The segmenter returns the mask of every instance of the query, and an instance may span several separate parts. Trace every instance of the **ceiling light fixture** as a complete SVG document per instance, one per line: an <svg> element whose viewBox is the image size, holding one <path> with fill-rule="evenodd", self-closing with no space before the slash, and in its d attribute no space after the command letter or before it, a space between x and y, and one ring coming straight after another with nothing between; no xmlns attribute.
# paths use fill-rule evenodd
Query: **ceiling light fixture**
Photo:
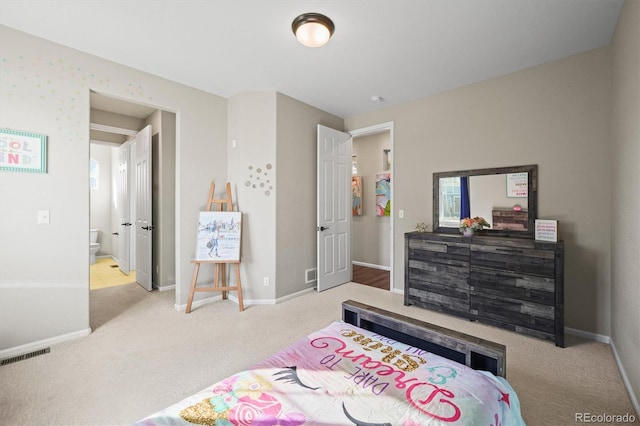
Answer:
<svg viewBox="0 0 640 426"><path fill-rule="evenodd" d="M299 42L305 46L310 47L319 47L327 43L335 30L335 26L331 19L321 14L315 13L305 13L295 18L292 23L292 30Z"/></svg>

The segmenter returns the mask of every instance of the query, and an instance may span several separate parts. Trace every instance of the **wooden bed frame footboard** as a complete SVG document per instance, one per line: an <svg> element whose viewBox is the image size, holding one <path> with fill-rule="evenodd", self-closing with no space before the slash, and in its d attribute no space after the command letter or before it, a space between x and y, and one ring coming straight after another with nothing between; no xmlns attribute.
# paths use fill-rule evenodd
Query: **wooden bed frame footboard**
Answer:
<svg viewBox="0 0 640 426"><path fill-rule="evenodd" d="M506 377L506 346L497 343L472 336L388 311L351 300L342 302L343 321L353 325L450 359L475 369L489 371L497 376Z"/></svg>

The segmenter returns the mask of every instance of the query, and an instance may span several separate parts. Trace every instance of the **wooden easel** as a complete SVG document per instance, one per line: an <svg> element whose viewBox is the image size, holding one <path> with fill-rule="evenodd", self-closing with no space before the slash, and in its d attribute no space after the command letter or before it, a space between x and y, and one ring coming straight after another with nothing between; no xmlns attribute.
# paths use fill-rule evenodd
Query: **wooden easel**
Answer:
<svg viewBox="0 0 640 426"><path fill-rule="evenodd" d="M201 260L191 260L195 265L191 284L191 288L187 306L186 313L190 313L193 299L195 292L221 291L223 299L227 299L227 292L235 290L237 291L240 312L244 310L240 277L240 270L239 261ZM217 205L216 211L223 211L222 205L227 204L227 211L233 211L233 207L231 195L231 188L230 183L226 183L226 199L214 199L215 184L211 182L207 206L207 211L212 211L214 204ZM212 287L196 287L198 275L201 264L214 264L214 282ZM236 286L230 287L228 285L225 264L235 264ZM225 285L221 287L219 279L220 274Z"/></svg>

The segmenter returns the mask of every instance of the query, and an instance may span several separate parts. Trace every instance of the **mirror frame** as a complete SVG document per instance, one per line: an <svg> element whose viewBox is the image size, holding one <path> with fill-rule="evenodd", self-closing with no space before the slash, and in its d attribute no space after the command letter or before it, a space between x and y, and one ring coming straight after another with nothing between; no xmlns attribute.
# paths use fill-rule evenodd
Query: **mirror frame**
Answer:
<svg viewBox="0 0 640 426"><path fill-rule="evenodd" d="M534 227L537 216L537 201L538 169L537 165L525 165L521 166L466 170L433 173L433 232L438 233L460 233L459 228L440 227L439 222L439 182L440 178L463 176L477 176L528 172L528 199L527 210L528 214L527 231L505 230L494 230L490 228L486 230L487 234L491 236L500 236L534 238Z"/></svg>

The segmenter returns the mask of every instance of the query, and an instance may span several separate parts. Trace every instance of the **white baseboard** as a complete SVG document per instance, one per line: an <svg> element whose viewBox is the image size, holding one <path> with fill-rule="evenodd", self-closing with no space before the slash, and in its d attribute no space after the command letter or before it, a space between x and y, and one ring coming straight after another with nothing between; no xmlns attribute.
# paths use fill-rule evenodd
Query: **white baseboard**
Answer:
<svg viewBox="0 0 640 426"><path fill-rule="evenodd" d="M199 307L222 300L222 295L220 294L216 296L207 297L199 300L193 301L191 306L192 310ZM180 305L174 304L174 310L181 312L186 312L187 304L182 304Z"/></svg>
<svg viewBox="0 0 640 426"><path fill-rule="evenodd" d="M610 338L610 345L612 349L614 356L615 360L621 375L626 389L632 404L637 414L640 415L640 404L638 398L635 394L629 378L619 357L614 341Z"/></svg>
<svg viewBox="0 0 640 426"><path fill-rule="evenodd" d="M176 287L175 284L174 285L170 285L166 286L157 287L157 290L161 292L166 291L175 290Z"/></svg>
<svg viewBox="0 0 640 426"><path fill-rule="evenodd" d="M295 298L301 296L305 294L311 293L316 291L316 287L314 286L315 287L308 288L304 290L276 299L275 303L278 304Z"/></svg>
<svg viewBox="0 0 640 426"><path fill-rule="evenodd" d="M245 307L253 305L275 305L315 291L315 286L307 289L275 299L249 299L243 298L243 304ZM192 303L192 309L222 300L222 296L218 295L198 300ZM181 305L174 305L174 308L178 311L186 311L186 304ZM232 294L228 294L228 299L235 303L239 303L236 295Z"/></svg>
<svg viewBox="0 0 640 426"><path fill-rule="evenodd" d="M388 271L392 270L389 266L385 266L381 265L373 264L362 262L356 261L352 261L353 266L354 265L366 267L383 270Z"/></svg>
<svg viewBox="0 0 640 426"><path fill-rule="evenodd" d="M627 375L614 343L610 336L579 330L567 327L565 327L565 333L601 343L607 344L611 346L616 364L620 372L623 382L636 413L640 413L640 404L638 398L635 394L629 378Z"/></svg>
<svg viewBox="0 0 640 426"><path fill-rule="evenodd" d="M80 330L75 332L57 336L26 344L2 350L0 350L0 359L6 359L44 349L53 345L67 341L76 339L87 336L91 333L91 328L86 328L88 329Z"/></svg>
<svg viewBox="0 0 640 426"><path fill-rule="evenodd" d="M576 329L567 327L566 326L564 330L566 334L568 334L599 342L601 343L610 344L612 339L608 336L599 334Z"/></svg>

